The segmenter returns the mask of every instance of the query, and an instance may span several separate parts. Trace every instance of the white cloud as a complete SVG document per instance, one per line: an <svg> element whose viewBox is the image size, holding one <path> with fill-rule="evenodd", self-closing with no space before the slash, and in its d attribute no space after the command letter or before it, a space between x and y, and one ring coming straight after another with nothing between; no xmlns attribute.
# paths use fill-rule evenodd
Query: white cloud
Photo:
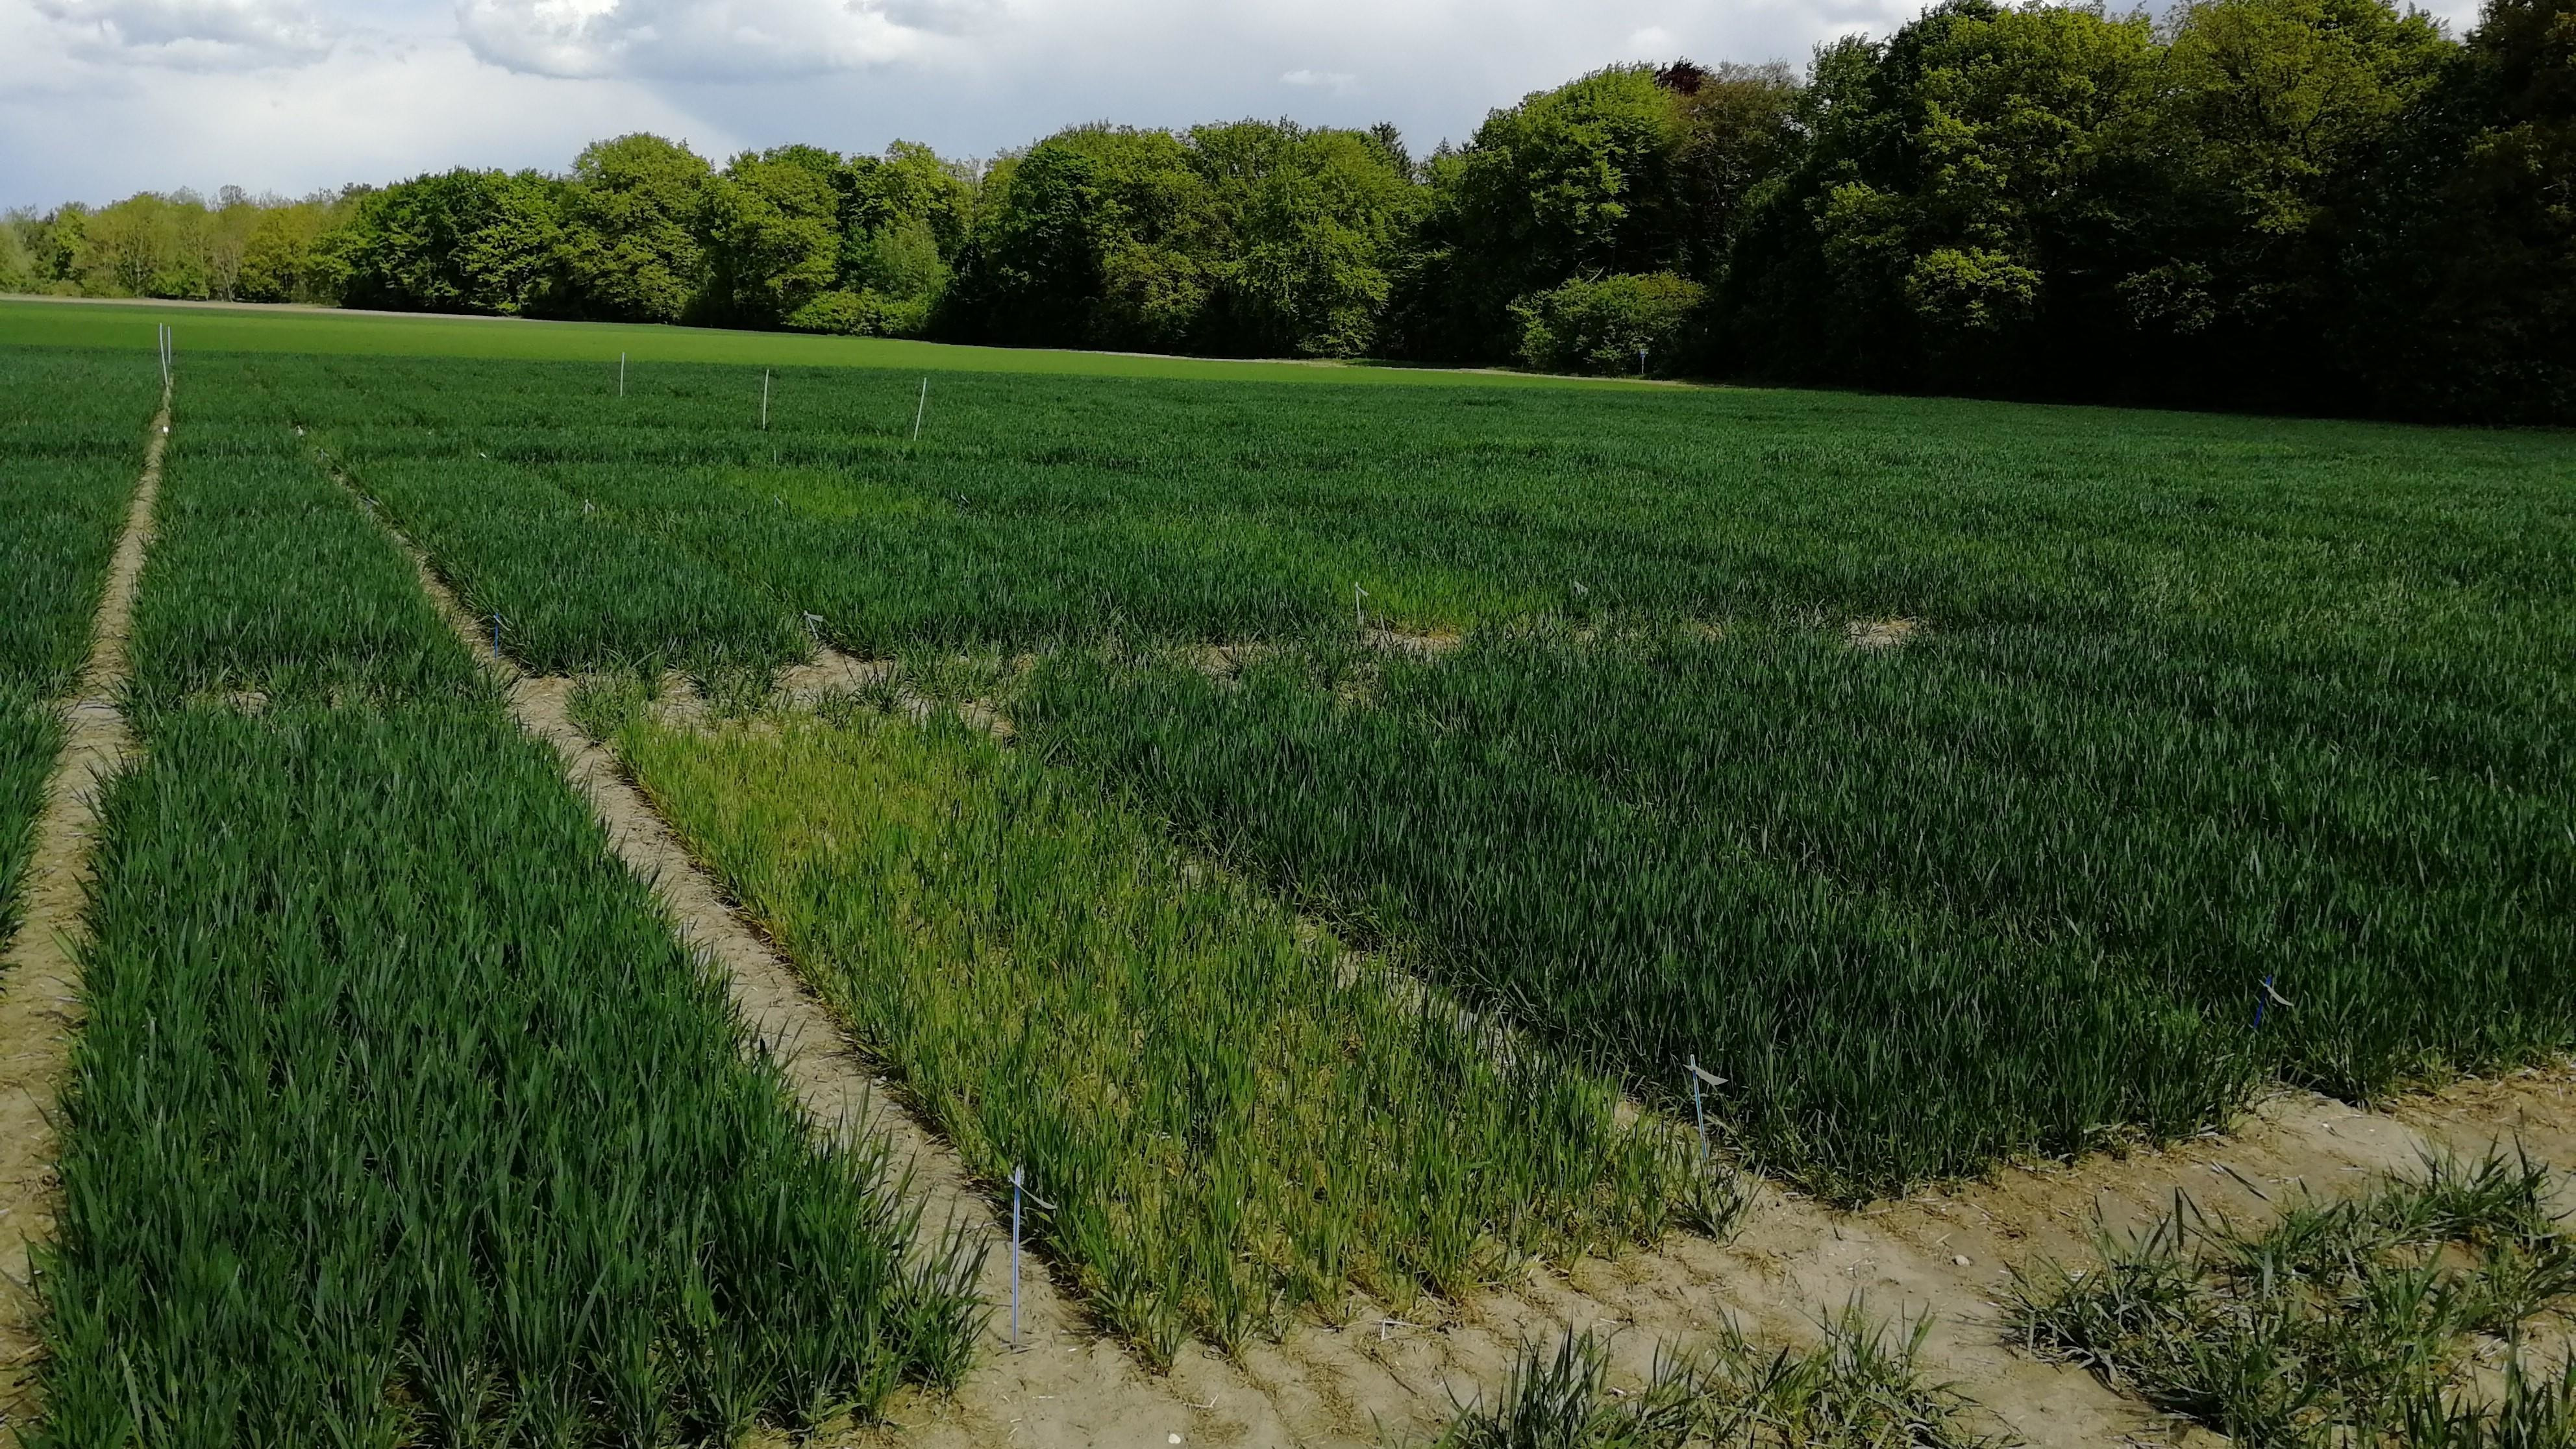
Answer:
<svg viewBox="0 0 2576 1449"><path fill-rule="evenodd" d="M478 57L507 69L556 78L636 76L681 80L749 81L858 68L921 56L935 38L930 30L900 22L882 6L865 0L459 0L457 30ZM914 2L904 12L950 23L969 8Z"/></svg>
<svg viewBox="0 0 2576 1449"><path fill-rule="evenodd" d="M11 141L0 153L0 205L50 206L69 198L104 203L140 190L194 188L209 195L224 183L293 195L346 182L383 182L460 165L562 169L590 139L647 129L692 143L719 158L748 139L637 82L549 80L483 65L455 38L420 43L363 36L338 40L328 63L305 67L286 78L183 69L123 70L54 53L36 77L24 77L13 59L0 59L0 133ZM0 57L16 37L0 3Z"/></svg>
<svg viewBox="0 0 2576 1449"><path fill-rule="evenodd" d="M240 70L314 64L331 54L333 39L317 16L295 0L36 0L35 10L54 24L69 56L105 64L140 64L187 70Z"/></svg>
<svg viewBox="0 0 2576 1449"><path fill-rule="evenodd" d="M1674 49L1676 44L1674 36L1661 25L1648 25L1632 32L1628 38L1629 48L1640 54L1661 55Z"/></svg>
<svg viewBox="0 0 2576 1449"><path fill-rule="evenodd" d="M1348 92L1356 86L1356 76L1346 72L1321 72L1310 69L1297 69L1280 75L1281 83L1302 88L1317 88L1340 92Z"/></svg>

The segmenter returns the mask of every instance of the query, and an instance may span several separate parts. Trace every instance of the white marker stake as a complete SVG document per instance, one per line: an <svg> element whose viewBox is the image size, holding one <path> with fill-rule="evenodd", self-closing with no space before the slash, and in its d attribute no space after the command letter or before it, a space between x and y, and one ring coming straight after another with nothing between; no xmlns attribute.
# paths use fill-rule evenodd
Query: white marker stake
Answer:
<svg viewBox="0 0 2576 1449"><path fill-rule="evenodd" d="M619 394L621 398L626 395L626 375L627 353L621 352L620 358L619 381Z"/></svg>
<svg viewBox="0 0 2576 1449"><path fill-rule="evenodd" d="M1701 1088L1703 1083L1712 1088L1724 1085L1725 1079L1716 1076L1699 1067L1694 1055L1685 1062L1693 1094L1695 1117L1705 1160L1711 1155L1707 1137Z"/></svg>
<svg viewBox="0 0 2576 1449"><path fill-rule="evenodd" d="M763 386L761 404L760 426L765 431L768 425L770 380L770 371L764 368Z"/></svg>
<svg viewBox="0 0 2576 1449"><path fill-rule="evenodd" d="M1011 1259L1011 1339L1015 1349L1019 1346L1021 1289L1020 1274L1023 1199L1051 1212L1056 1206L1026 1189L1023 1167L1015 1165L1012 1174L1013 1197Z"/></svg>
<svg viewBox="0 0 2576 1449"><path fill-rule="evenodd" d="M912 436L914 441L917 441L921 433L926 407L928 380L926 376L922 379L919 401L917 405L916 421Z"/></svg>
<svg viewBox="0 0 2576 1449"><path fill-rule="evenodd" d="M1364 635L1365 631L1365 622L1361 601L1366 597L1365 590L1355 580L1354 587L1355 630Z"/></svg>

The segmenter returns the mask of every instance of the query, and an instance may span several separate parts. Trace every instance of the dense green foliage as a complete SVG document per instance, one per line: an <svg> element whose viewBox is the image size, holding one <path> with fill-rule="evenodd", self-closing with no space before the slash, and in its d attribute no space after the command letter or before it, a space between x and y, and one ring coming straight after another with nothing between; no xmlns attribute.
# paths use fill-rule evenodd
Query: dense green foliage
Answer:
<svg viewBox="0 0 2576 1449"><path fill-rule="evenodd" d="M1467 142L1416 160L1390 126L1358 131L1245 120L1176 132L1079 125L980 167L899 142L877 157L793 145L737 156L719 171L677 144L638 134L592 145L565 176L463 169L290 205L143 195L93 213L74 207L0 226L0 286L179 296L334 297L376 306L1235 355L1381 357L1594 371L1682 374L2016 396L2523 422L2576 418L2576 0L2493 0L2465 39L2391 0L2188 0L2158 20L2083 6L1942 0L1883 40L1852 36L1820 48L1803 78L1783 65L1616 65L1494 111Z"/></svg>
<svg viewBox="0 0 2576 1449"><path fill-rule="evenodd" d="M1467 999L1496 1001L1669 1098L1672 1062L1692 1054L1722 1073L1737 1139L1759 1159L1837 1193L1870 1195L2019 1151L2075 1152L2134 1125L2162 1137L2221 1122L2244 1098L2253 1065L2347 1096L2371 1096L2425 1071L2510 1065L2576 1040L2562 918L2576 875L2539 781L2511 791L2430 763L2342 757L2239 708L2213 719L2133 693L2105 697L2064 676L2061 635L2001 626L1876 652L1827 634L1737 621L1715 639L1691 629L1634 638L1484 637L1434 665L1330 657L1253 666L1229 686L1184 663L1111 670L1069 656L1041 672L1013 713L1027 739L1140 784L1160 810L1246 867L1356 918L1370 934L1411 943ZM2297 1006L2251 1025L2267 977Z"/></svg>
<svg viewBox="0 0 2576 1449"><path fill-rule="evenodd" d="M1905 662L1854 658L1840 642L1794 638L1635 646L1471 646L1465 658L1308 679L1303 661L1254 666L1229 688L1182 664L1127 674L1069 659L1043 671L1013 712L1026 738L1060 757L1133 782L1189 836L1377 939L1406 943L1436 979L1470 1001L1492 1002L1668 1102L1688 1097L1676 1063L1693 1056L1729 1081L1715 1093L1740 1151L1837 1196L1871 1196L2031 1150L2071 1154L2129 1127L2167 1138L2219 1122L2247 1089L2239 981L2218 1019L2168 995L2158 964L2124 960L2094 933L1956 897L1978 884L2019 882L2031 865L1983 861L1935 831L1967 825L1960 799L2016 790L2005 760L1927 750L1904 705L1919 688ZM2072 842L2014 818L2011 838L2046 871ZM1907 799L1904 765L1950 788L1927 802ZM2115 848L2097 869L2143 868ZM2107 914L2113 903L2085 890L2082 908Z"/></svg>
<svg viewBox="0 0 2576 1449"><path fill-rule="evenodd" d="M1646 373L1654 356L1670 356L1684 345L1693 312L1701 305L1705 290L1690 280L1669 272L1580 277L1515 303L1513 311L1521 326L1520 357L1532 367L1554 371L1610 372L1623 370L1632 360L1639 375Z"/></svg>
<svg viewBox="0 0 2576 1449"><path fill-rule="evenodd" d="M88 654L89 634L101 587L142 467L145 434L159 395L158 367L152 361L74 352L14 349L0 353L0 679L51 697L71 689Z"/></svg>
<svg viewBox="0 0 2576 1449"><path fill-rule="evenodd" d="M1348 356L1372 350L1416 199L1409 161L1390 130L1362 133L1247 122L1197 127L1184 134L1102 127L1073 128L1003 162L984 180L981 211L942 330L972 340L1263 355Z"/></svg>
<svg viewBox="0 0 2576 1449"><path fill-rule="evenodd" d="M135 691L148 706L168 708L194 695L254 694L265 699L354 704L369 698L474 697L483 689L472 663L448 634L399 549L335 487L317 451L280 422L279 400L256 380L223 362L210 362L188 398L187 430L169 458L147 588L137 598L133 626Z"/></svg>
<svg viewBox="0 0 2576 1449"><path fill-rule="evenodd" d="M496 707L412 703L377 711L289 707L263 718L198 708L155 717L147 762L113 791L65 1136L60 1241L39 1269L49 1305L48 1417L57 1442L269 1443L588 1439L604 1431L638 1444L734 1435L759 1417L800 1424L846 1403L866 1412L903 1379L953 1380L972 1336L954 1262L905 1263L913 1230L875 1149L818 1146L773 1066L745 1066L722 984L673 944L640 885L617 866L543 747L518 736Z"/></svg>
<svg viewBox="0 0 2576 1449"><path fill-rule="evenodd" d="M148 296L271 302L328 303L341 300L349 277L345 255L350 207L338 192L291 200L272 196L254 197L228 185L211 202L194 192L142 193L99 209L73 203L42 215L21 211L0 217L0 290L117 297Z"/></svg>
<svg viewBox="0 0 2576 1449"><path fill-rule="evenodd" d="M1689 1150L1654 1127L1616 1128L1614 1091L1536 1051L1496 1055L1489 1032L1394 982L1253 891L1189 867L1141 816L948 718L922 729L900 715L852 707L833 722L763 719L706 734L635 719L616 735L621 756L803 973L889 1062L968 1165L996 1184L1022 1164L1054 1210L1038 1214L1036 1240L1066 1263L1102 1321L1166 1366L1192 1333L1232 1351L1309 1311L1342 1318L1356 1288L1400 1314L1425 1290L1454 1297L1534 1253L1553 1260L1658 1237L1699 1177Z"/></svg>
<svg viewBox="0 0 2576 1449"><path fill-rule="evenodd" d="M61 720L51 700L42 698L21 682L0 682L0 947L9 942L24 912L22 886L32 841L32 832L62 738Z"/></svg>
<svg viewBox="0 0 2576 1449"><path fill-rule="evenodd" d="M903 1381L954 1382L978 1322L960 1246L923 1244L878 1144L818 1138L771 1059L751 1057L720 978L676 943L645 887L621 867L546 748L520 734L420 598L391 599L407 565L380 537L369 552L306 485L324 476L238 368L209 358L191 372L166 484L171 511L145 576L140 634L145 760L111 789L64 1126L58 1242L44 1251L46 1443L688 1442L874 1408ZM250 710L169 696L216 683L271 692ZM270 616L248 611L243 587L207 568L211 545L269 598Z"/></svg>
<svg viewBox="0 0 2576 1449"><path fill-rule="evenodd" d="M2085 1365L2106 1381L2255 1449L2322 1449L2380 1445L2425 1449L2561 1449L2576 1442L2576 1367L2526 1350L2518 1335L2576 1305L2576 1245L2553 1203L2561 1184L2547 1167L2493 1155L2474 1165L2433 1159L2420 1176L2388 1179L2343 1200L2301 1199L2258 1230L2203 1217L2186 1198L2149 1232L2127 1243L2104 1238L2099 1262L2082 1269L2046 1268L2016 1284L2014 1311L2023 1338L2041 1354ZM2481 1382L2495 1369L2484 1348L2508 1341L2500 1394Z"/></svg>
<svg viewBox="0 0 2576 1449"><path fill-rule="evenodd" d="M88 652L91 625L107 568L141 469L144 433L157 397L158 371L150 364L90 354L14 350L0 354L0 946L8 942L22 912L21 886L34 821L62 738L56 706L74 687Z"/></svg>
<svg viewBox="0 0 2576 1449"><path fill-rule="evenodd" d="M765 432L740 374L670 370L622 400L590 369L323 362L279 366L280 394L538 669L760 670L798 657L810 636L874 656L962 650L1039 656L1002 689L1025 746L1136 797L1198 844L1498 1012L1669 1102L1686 1054L1730 1079L1717 1104L1739 1146L1823 1190L1862 1196L1993 1160L2218 1122L2268 1075L2360 1098L2451 1071L2503 1066L2576 1043L2566 932L2576 866L2555 805L2571 762L2556 720L2576 702L2563 439L1806 394L1343 389L992 378L949 384L918 443L902 378L780 373ZM1350 639L1355 603L1371 628L1465 632L1463 647L1420 658Z"/></svg>

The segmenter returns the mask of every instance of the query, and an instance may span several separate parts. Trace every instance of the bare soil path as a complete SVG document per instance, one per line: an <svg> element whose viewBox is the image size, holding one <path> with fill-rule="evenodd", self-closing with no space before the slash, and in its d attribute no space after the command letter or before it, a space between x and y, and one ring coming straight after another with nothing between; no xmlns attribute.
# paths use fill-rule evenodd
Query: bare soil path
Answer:
<svg viewBox="0 0 2576 1449"><path fill-rule="evenodd" d="M32 1247L52 1235L56 1161L55 1104L81 1014L78 953L88 937L84 916L104 787L136 750L116 700L128 673L127 647L133 603L152 530L171 415L167 386L147 440L144 464L94 617L90 652L66 716L67 730L35 829L24 920L0 964L0 1275L0 1425L13 1431L32 1419L42 1304L30 1286Z"/></svg>

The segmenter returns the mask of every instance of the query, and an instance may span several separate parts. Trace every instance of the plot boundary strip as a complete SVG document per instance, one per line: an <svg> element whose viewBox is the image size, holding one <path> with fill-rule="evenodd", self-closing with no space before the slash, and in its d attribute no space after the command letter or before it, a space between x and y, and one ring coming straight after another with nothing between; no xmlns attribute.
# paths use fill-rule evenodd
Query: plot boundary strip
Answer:
<svg viewBox="0 0 2576 1449"><path fill-rule="evenodd" d="M762 1048L774 1055L817 1131L881 1133L891 1144L890 1160L907 1165L909 1192L924 1205L924 1224L958 1225L987 1247L1002 1240L1000 1223L955 1154L892 1099L874 1094L875 1072L851 1049L830 1010L808 993L794 970L733 908L643 791L625 776L613 752L587 739L569 713L571 679L528 675L503 656L414 542L360 494L360 502L413 563L425 594L478 664L504 686L507 707L523 731L555 749L567 779L589 804L620 861L655 893L685 946L708 957L723 974L729 993ZM1056 1388L1097 1379L1091 1353L1020 1352L988 1321L978 1361L959 1392L1010 1400L1015 1425L1038 1417ZM1082 1311L1042 1261L1026 1264L1020 1285L1025 1329L1037 1341L1095 1338ZM1120 1397L1195 1430L1205 1421L1163 1382L1147 1380L1120 1348L1105 1349L1119 1360ZM975 1293L988 1306L1010 1294L1010 1264L988 1250L975 1277ZM334 469L334 478L357 495L351 480Z"/></svg>
<svg viewBox="0 0 2576 1449"><path fill-rule="evenodd" d="M86 907L105 785L135 755L135 741L117 701L129 672L128 648L134 602L152 531L171 419L171 389L166 374L159 407L152 421L142 469L94 616L90 650L67 714L65 736L50 777L30 856L25 916L0 961L0 1272L9 1280L0 1284L0 1419L22 1421L31 1407L43 1302L32 1290L31 1257L36 1240L51 1237L57 1148L54 1107L82 1014L79 951L87 939Z"/></svg>

